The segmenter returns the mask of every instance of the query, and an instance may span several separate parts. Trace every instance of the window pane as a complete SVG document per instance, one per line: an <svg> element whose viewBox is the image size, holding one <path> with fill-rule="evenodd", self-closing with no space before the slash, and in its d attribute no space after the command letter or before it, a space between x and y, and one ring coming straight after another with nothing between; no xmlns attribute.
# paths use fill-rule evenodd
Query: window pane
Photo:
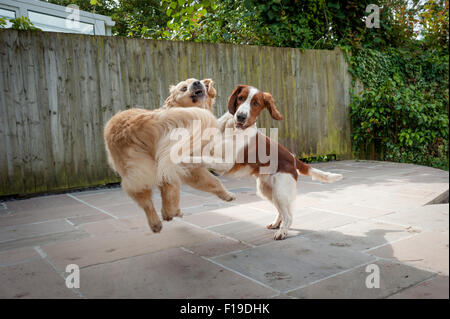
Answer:
<svg viewBox="0 0 450 319"><path fill-rule="evenodd" d="M11 10L1 9L0 7L0 17L16 18L15 17L15 12Z"/></svg>
<svg viewBox="0 0 450 319"><path fill-rule="evenodd" d="M0 7L0 17L6 17L10 19L16 18L15 17L15 12L11 10L1 9ZM12 25L12 23L7 20L6 24L6 28L10 28Z"/></svg>
<svg viewBox="0 0 450 319"><path fill-rule="evenodd" d="M72 33L94 34L94 26L91 24L80 22L78 22L78 26L72 21L64 19L66 18L57 17L32 11L28 11L28 14L31 21L35 26L45 31L63 32Z"/></svg>

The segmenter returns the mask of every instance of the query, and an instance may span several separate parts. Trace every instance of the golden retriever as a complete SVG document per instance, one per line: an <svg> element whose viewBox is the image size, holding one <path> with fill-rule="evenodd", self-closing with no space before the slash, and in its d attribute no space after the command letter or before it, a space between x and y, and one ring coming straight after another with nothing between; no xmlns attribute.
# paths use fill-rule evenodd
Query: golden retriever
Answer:
<svg viewBox="0 0 450 319"><path fill-rule="evenodd" d="M214 82L210 79L204 79L200 81L194 78L191 78L180 82L176 85L171 85L169 89L170 91L170 95L165 101L164 107L190 107L195 106L204 108L212 112L213 111L212 107L215 101L216 91L213 86Z"/></svg>
<svg viewBox="0 0 450 319"><path fill-rule="evenodd" d="M169 88L170 94L163 107L155 110L149 110L134 108L116 113L106 124L104 130L105 145L109 164L122 178L121 184L123 189L145 212L151 229L155 232L161 231L162 225L153 205L152 198L152 188L156 186L161 190L162 206L161 214L164 220L169 221L175 216L181 217L182 213L179 206L180 196L180 186L183 182L194 188L212 193L224 200L229 201L235 198L234 194L226 190L220 180L214 176L205 167L187 168L174 164L169 157L170 151L176 142L169 138L171 130L177 128L186 128L192 132L190 143L196 140L201 140L200 147L205 144L199 135L205 128L218 127L218 121L211 112L216 92L210 79L199 81L195 79L189 79ZM193 124L194 120L200 120L201 127L195 128Z"/></svg>

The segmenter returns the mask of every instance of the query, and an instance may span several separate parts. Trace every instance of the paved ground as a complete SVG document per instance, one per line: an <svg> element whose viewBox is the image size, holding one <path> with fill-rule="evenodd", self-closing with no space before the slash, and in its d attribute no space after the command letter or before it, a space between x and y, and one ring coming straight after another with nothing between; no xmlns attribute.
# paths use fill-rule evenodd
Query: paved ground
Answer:
<svg viewBox="0 0 450 319"><path fill-rule="evenodd" d="M225 203L208 194L185 187L182 193L182 208L186 217L163 223L162 234L150 233L143 213L124 193L120 188L80 192L0 203L0 298L387 298L449 298L449 225L448 204L424 205L448 189L449 173L425 167L393 163L342 161L313 165L329 171L345 174L342 181L328 185L318 183L303 177L299 183L293 224L287 240L272 241L274 231L264 228L276 215L271 204L255 196L255 181L246 179L236 180L224 178L225 186L238 195L235 202ZM65 284L67 264L76 264L81 268L80 289L68 289ZM374 264L380 275L380 288L367 288L366 283L376 272L366 272L366 267ZM155 200L158 211L160 204L159 194Z"/></svg>

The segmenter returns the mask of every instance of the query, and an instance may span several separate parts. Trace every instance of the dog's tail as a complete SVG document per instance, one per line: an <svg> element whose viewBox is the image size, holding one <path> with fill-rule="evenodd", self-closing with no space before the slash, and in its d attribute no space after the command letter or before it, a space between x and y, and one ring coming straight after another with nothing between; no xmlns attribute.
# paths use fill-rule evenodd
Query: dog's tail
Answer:
<svg viewBox="0 0 450 319"><path fill-rule="evenodd" d="M296 167L298 171L301 175L310 176L311 176L313 180L317 180L328 183L332 183L336 181L340 180L344 177L343 176L342 174L336 174L322 171L318 169L316 169L296 158L295 157L296 163Z"/></svg>

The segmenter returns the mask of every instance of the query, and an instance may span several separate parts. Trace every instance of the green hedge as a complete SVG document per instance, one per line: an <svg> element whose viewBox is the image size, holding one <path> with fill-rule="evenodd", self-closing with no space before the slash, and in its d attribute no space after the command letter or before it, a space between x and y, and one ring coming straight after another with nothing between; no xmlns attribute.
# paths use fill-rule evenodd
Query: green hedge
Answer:
<svg viewBox="0 0 450 319"><path fill-rule="evenodd" d="M364 84L364 89L357 94L352 94L351 111L353 149L355 157L366 158L420 164L448 170L449 166L448 138L449 82L449 67L448 52L428 49L405 50L391 48L382 52L369 49L363 49L353 53L349 58L350 66L350 72Z"/></svg>

